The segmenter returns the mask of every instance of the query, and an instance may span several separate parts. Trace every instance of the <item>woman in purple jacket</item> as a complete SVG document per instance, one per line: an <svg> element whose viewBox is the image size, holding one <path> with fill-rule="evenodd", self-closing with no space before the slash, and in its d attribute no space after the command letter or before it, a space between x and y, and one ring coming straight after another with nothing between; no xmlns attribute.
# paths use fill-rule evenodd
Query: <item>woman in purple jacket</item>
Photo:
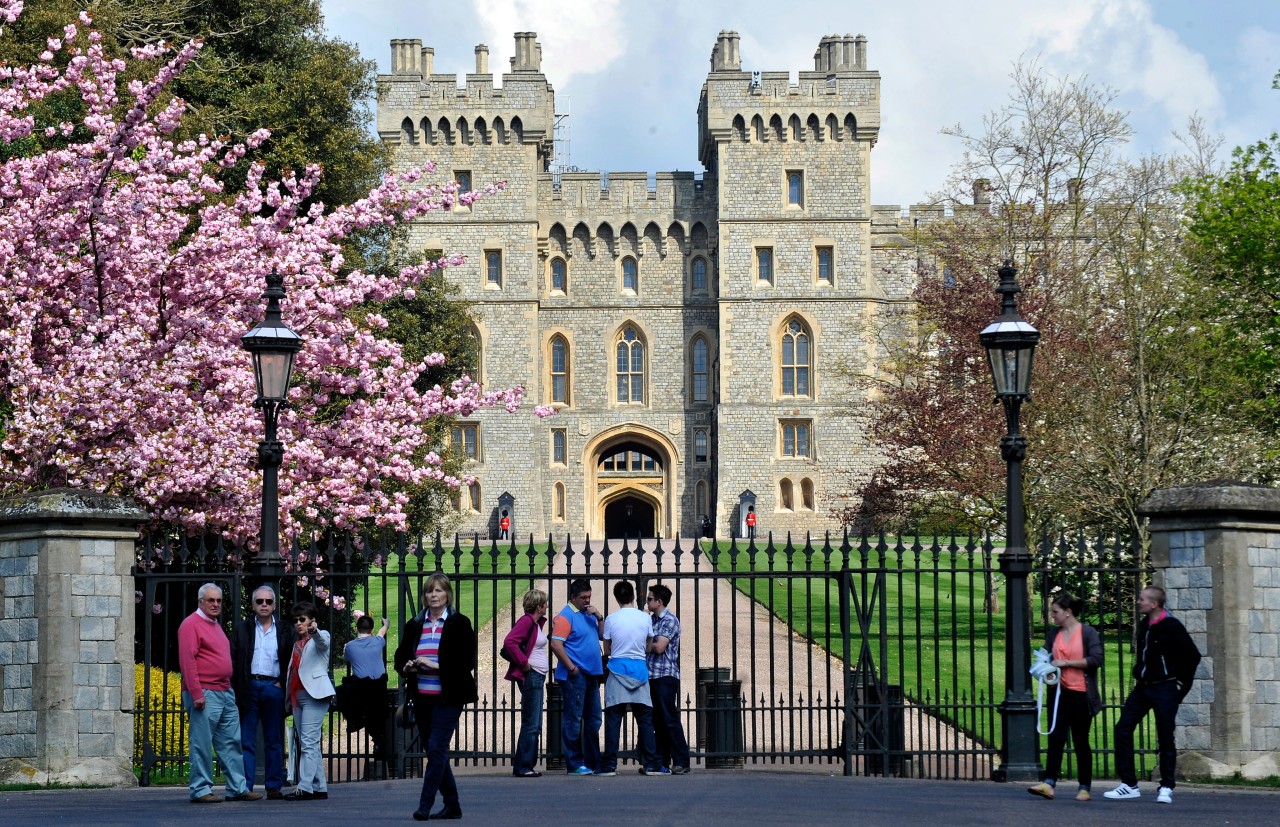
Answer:
<svg viewBox="0 0 1280 827"><path fill-rule="evenodd" d="M519 684L521 691L521 727L515 751L512 756L513 776L533 778L542 776L534 767L537 761L546 675L549 667L547 634L544 628L548 606L548 597L542 590L532 589L523 596L522 603L525 614L516 622L504 640L502 650L512 665L504 678Z"/></svg>

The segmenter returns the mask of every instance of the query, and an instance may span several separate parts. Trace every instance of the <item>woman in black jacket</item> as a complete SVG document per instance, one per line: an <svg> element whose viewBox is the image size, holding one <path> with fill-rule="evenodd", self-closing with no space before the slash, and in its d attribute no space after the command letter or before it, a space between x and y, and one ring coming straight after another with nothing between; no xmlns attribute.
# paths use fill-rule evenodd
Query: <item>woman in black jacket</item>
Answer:
<svg viewBox="0 0 1280 827"><path fill-rule="evenodd" d="M457 788L449 762L448 747L456 729L463 706L477 701L478 693L474 671L477 659L477 639L469 619L454 609L451 585L447 576L438 572L427 578L421 596L422 611L405 625L394 658L395 668L401 673L405 688L411 697L417 725L426 756L419 806L413 814L415 820L460 818L462 813ZM430 813L438 791L443 799L443 807L435 813Z"/></svg>
<svg viewBox="0 0 1280 827"><path fill-rule="evenodd" d="M1054 710L1054 699L1057 695L1056 720L1049 735L1045 771L1042 782L1029 788L1030 793L1049 799L1054 798L1056 781L1060 772L1067 737L1070 733L1077 761L1078 789L1076 800L1087 801L1091 799L1092 757L1089 736L1092 720L1103 707L1097 683L1097 671L1103 663L1103 650L1097 630L1078 621L1078 616L1083 608L1083 601L1065 592L1053 599L1050 608L1050 618L1058 626L1047 634L1045 648L1050 652L1051 664L1062 670L1059 684L1051 687L1047 707Z"/></svg>

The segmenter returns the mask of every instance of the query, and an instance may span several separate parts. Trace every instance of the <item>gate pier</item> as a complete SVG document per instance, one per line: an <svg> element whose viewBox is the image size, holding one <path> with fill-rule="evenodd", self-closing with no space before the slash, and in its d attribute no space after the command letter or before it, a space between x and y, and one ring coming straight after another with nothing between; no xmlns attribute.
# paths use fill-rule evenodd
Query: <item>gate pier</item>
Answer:
<svg viewBox="0 0 1280 827"><path fill-rule="evenodd" d="M134 683L132 630L133 580L131 573L139 524L148 517L129 500L66 489L60 489L0 501L0 734L0 783L51 783L131 786L137 783L132 768Z"/></svg>

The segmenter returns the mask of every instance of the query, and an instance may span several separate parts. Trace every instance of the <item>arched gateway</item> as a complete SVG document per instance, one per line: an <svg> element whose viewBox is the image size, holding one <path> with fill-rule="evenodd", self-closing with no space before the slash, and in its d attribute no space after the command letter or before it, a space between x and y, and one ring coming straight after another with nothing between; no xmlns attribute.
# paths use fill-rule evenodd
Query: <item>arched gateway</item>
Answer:
<svg viewBox="0 0 1280 827"><path fill-rule="evenodd" d="M673 522L679 520L674 503L679 501L675 490L676 468L679 462L676 446L663 434L645 426L629 423L606 429L587 443L584 452L586 513L588 520L587 531L592 536L614 538L669 536L674 534Z"/></svg>

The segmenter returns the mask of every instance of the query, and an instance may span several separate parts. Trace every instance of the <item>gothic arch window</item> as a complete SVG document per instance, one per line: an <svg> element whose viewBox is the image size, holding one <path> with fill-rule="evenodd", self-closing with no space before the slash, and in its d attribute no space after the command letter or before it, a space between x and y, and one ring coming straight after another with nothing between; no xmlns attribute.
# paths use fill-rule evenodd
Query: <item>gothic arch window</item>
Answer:
<svg viewBox="0 0 1280 827"><path fill-rule="evenodd" d="M623 292L638 293L638 265L637 261L634 257L628 256L622 259L621 266L621 284Z"/></svg>
<svg viewBox="0 0 1280 827"><path fill-rule="evenodd" d="M811 511L815 510L814 487L812 480L808 478L801 479L801 504L803 509Z"/></svg>
<svg viewBox="0 0 1280 827"><path fill-rule="evenodd" d="M839 122L834 114L828 114L826 121L827 134L829 139L838 141L842 139Z"/></svg>
<svg viewBox="0 0 1280 827"><path fill-rule="evenodd" d="M709 441L707 429L701 428L695 430L693 435L694 455L694 462L697 464L706 464L709 460Z"/></svg>
<svg viewBox="0 0 1280 827"><path fill-rule="evenodd" d="M437 126L437 130L441 137L441 142L445 144L451 144L454 142L452 126L446 118L442 117L439 121Z"/></svg>
<svg viewBox="0 0 1280 827"><path fill-rule="evenodd" d="M820 122L816 114L810 114L806 127L809 138L814 141L821 141L823 138Z"/></svg>
<svg viewBox="0 0 1280 827"><path fill-rule="evenodd" d="M781 336L780 350L781 356L781 395L791 397L811 397L812 339L810 331L797 319L793 318L784 325Z"/></svg>
<svg viewBox="0 0 1280 827"><path fill-rule="evenodd" d="M481 487L478 481L471 483L468 487L468 509L472 512L479 513L481 509Z"/></svg>
<svg viewBox="0 0 1280 827"><path fill-rule="evenodd" d="M421 139L424 144L435 144L436 138L432 121L428 118L423 117L420 124L421 130Z"/></svg>
<svg viewBox="0 0 1280 827"><path fill-rule="evenodd" d="M745 120L740 113L734 117L732 128L735 139L745 143L748 139Z"/></svg>
<svg viewBox="0 0 1280 827"><path fill-rule="evenodd" d="M764 142L767 138L767 133L765 129L764 121L760 115L755 115L752 120L752 140L757 143Z"/></svg>
<svg viewBox="0 0 1280 827"><path fill-rule="evenodd" d="M794 510L794 494L792 481L787 478L783 478L780 482L779 491L780 495L779 504L781 510L790 511Z"/></svg>
<svg viewBox="0 0 1280 827"><path fill-rule="evenodd" d="M401 139L402 143L408 145L416 143L414 127L412 120L407 117L402 121L401 130Z"/></svg>
<svg viewBox="0 0 1280 827"><path fill-rule="evenodd" d="M690 349L690 377L691 401L697 403L707 402L709 398L709 348L706 338L699 334L693 339Z"/></svg>
<svg viewBox="0 0 1280 827"><path fill-rule="evenodd" d="M855 117L851 112L844 117L844 130L849 139L852 140L856 139L857 129Z"/></svg>
<svg viewBox="0 0 1280 827"><path fill-rule="evenodd" d="M785 140L785 130L783 122L780 116L776 114L771 117L770 121L769 138L781 142Z"/></svg>
<svg viewBox="0 0 1280 827"><path fill-rule="evenodd" d="M695 507L696 515L699 519L708 514L708 499L707 495L708 487L706 481L697 481L695 488Z"/></svg>
<svg viewBox="0 0 1280 827"><path fill-rule="evenodd" d="M798 115L793 114L789 119L788 123L789 129L789 140L797 142L804 140L804 132Z"/></svg>
<svg viewBox="0 0 1280 827"><path fill-rule="evenodd" d="M691 290L697 292L705 292L707 289L707 262L705 258L698 256L693 259L691 266Z"/></svg>
<svg viewBox="0 0 1280 827"><path fill-rule="evenodd" d="M645 368L646 364L645 343L634 326L628 324L619 333L615 344L616 366L616 402L623 404L643 404L644 398Z"/></svg>
<svg viewBox="0 0 1280 827"><path fill-rule="evenodd" d="M785 174L786 194L786 207L804 208L804 173L800 170L787 170Z"/></svg>
<svg viewBox="0 0 1280 827"><path fill-rule="evenodd" d="M556 482L554 487L553 498L553 519L557 522L564 522L566 509L566 493L564 484L561 482Z"/></svg>
<svg viewBox="0 0 1280 827"><path fill-rule="evenodd" d="M464 335L473 341L474 349L474 371L471 377L474 381L479 383L483 382L483 341L480 332L476 326L474 324L469 325Z"/></svg>
<svg viewBox="0 0 1280 827"><path fill-rule="evenodd" d="M570 355L568 343L563 336L557 335L550 340L550 379L551 403L569 405L570 387Z"/></svg>
<svg viewBox="0 0 1280 827"><path fill-rule="evenodd" d="M551 260L551 292L567 293L567 264L564 258L556 257Z"/></svg>

